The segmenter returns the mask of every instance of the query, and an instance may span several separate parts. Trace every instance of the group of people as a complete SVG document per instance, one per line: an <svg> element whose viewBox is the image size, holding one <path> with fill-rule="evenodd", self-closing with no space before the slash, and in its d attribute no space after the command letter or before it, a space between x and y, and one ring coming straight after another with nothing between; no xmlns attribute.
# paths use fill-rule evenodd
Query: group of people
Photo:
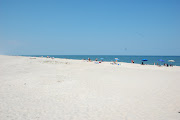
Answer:
<svg viewBox="0 0 180 120"><path fill-rule="evenodd" d="M170 67L168 66L173 67L173 65L171 64L169 65L164 63L164 66Z"/></svg>
<svg viewBox="0 0 180 120"><path fill-rule="evenodd" d="M91 60L92 59L88 58L88 61L91 62ZM98 58L96 58L95 61L98 61ZM103 60L100 61L103 62ZM83 60L85 60L84 58Z"/></svg>
<svg viewBox="0 0 180 120"><path fill-rule="evenodd" d="M172 67L174 65L170 64L171 65L167 64L164 63L164 66L168 66L166 67L171 66ZM116 64L117 60L115 62L114 60L112 64ZM92 59L88 58L88 61L91 62L91 60ZM131 63L134 63L134 60L131 60ZM145 65L142 61L141 65ZM96 58L95 61L98 61L98 58ZM161 66L158 64L157 62L157 66ZM155 62L154 65L156 65ZM101 62L103 61L102 59ZM85 60L85 59L84 58L84 60Z"/></svg>
<svg viewBox="0 0 180 120"><path fill-rule="evenodd" d="M54 57L47 56L47 58L55 59L54 58ZM43 57L42 55L41 57Z"/></svg>
<svg viewBox="0 0 180 120"><path fill-rule="evenodd" d="M174 65L170 64L171 65L164 63L164 66L169 67L169 66L174 67L172 66ZM157 66L160 66L162 65L160 65L157 63ZM156 65L155 63L154 61L154 65Z"/></svg>

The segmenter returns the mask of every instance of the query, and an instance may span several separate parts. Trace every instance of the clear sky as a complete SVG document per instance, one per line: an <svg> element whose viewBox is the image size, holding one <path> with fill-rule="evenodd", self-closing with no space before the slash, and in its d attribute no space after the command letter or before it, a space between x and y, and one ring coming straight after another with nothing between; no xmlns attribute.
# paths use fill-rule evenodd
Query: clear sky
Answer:
<svg viewBox="0 0 180 120"><path fill-rule="evenodd" d="M17 55L94 55L180 55L180 0L0 0L0 54Z"/></svg>

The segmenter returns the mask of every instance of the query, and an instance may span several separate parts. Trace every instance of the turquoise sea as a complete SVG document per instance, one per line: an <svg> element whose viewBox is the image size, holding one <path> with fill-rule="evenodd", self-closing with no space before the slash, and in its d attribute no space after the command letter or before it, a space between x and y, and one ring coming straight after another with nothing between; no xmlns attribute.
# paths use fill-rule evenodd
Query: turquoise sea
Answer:
<svg viewBox="0 0 180 120"><path fill-rule="evenodd" d="M104 58L103 61L115 61L115 57L116 58L120 59L117 61L122 62L132 63L131 62L132 59L135 63L141 64L143 62L140 60L145 59L149 60L143 63L153 65L155 61L156 65L157 63L163 65L161 64L167 63L165 64L171 64L171 63L168 62L168 60L173 60L176 62L172 63L173 65L180 66L180 56L137 56L115 55L22 55L24 56L39 57L44 56L44 57L48 56L56 58L61 58L72 59L76 59L80 60L85 59L87 60L89 57L91 60L95 60L97 57L100 62L101 59L99 58ZM161 62L157 60L160 59L161 59L165 61L166 62Z"/></svg>

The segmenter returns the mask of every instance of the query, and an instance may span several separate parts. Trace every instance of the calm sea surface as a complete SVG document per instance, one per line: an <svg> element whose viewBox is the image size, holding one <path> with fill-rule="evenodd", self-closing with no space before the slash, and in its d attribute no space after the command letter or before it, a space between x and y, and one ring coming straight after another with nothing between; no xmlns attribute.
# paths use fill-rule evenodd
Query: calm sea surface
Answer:
<svg viewBox="0 0 180 120"><path fill-rule="evenodd" d="M171 64L171 63L168 62L168 60L173 60L176 62L172 63L173 65L180 66L180 56L130 56L114 55L22 55L24 56L39 57L44 56L44 57L48 56L58 58L75 59L81 60L84 59L88 60L86 59L90 58L91 60L95 60L97 57L99 61L100 60L102 59L99 58L104 58L103 60L106 61L115 61L115 57L116 58L120 59L117 61L122 62L132 63L131 62L131 60L134 60L135 63L141 64L142 61L140 60L145 59L149 60L143 63L153 65L155 61L156 65L157 63L163 65L161 64L167 63L165 64ZM161 59L165 61L166 62L161 62L157 60L160 59Z"/></svg>

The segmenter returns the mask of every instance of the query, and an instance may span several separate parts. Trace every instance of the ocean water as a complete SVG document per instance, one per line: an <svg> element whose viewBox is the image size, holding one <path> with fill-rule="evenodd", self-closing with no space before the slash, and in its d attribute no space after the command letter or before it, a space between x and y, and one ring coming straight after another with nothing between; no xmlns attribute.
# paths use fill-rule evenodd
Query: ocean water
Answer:
<svg viewBox="0 0 180 120"><path fill-rule="evenodd" d="M171 63L168 62L168 60L176 60L174 61L176 62L172 63L173 65L180 66L180 56L133 56L117 55L22 55L24 56L39 57L44 56L44 57L48 56L58 58L75 59L80 60L85 59L87 60L89 58L94 61L97 57L100 62L101 59L99 58L104 58L103 61L115 61L115 57L116 58L120 59L117 61L122 62L132 63L131 62L132 59L135 63L141 64L142 63L142 59L146 59L149 61L145 61L144 64L148 64L153 65L154 63L158 64L156 63L163 65L164 63L168 64L171 64ZM160 59L161 59L165 61L166 62L161 62L157 60Z"/></svg>

